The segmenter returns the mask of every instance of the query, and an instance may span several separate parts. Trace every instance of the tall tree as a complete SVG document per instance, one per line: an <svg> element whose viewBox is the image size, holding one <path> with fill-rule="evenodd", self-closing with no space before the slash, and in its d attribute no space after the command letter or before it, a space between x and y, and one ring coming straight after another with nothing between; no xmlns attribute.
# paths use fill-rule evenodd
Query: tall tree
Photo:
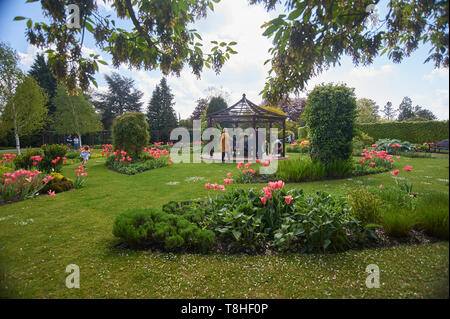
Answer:
<svg viewBox="0 0 450 319"><path fill-rule="evenodd" d="M412 104L412 100L409 97L405 96L399 106L398 111L398 116L397 120L400 121L405 121L414 117L414 113Z"/></svg>
<svg viewBox="0 0 450 319"><path fill-rule="evenodd" d="M206 113L208 115L225 109L228 107L227 103L223 97L221 96L214 96L209 101Z"/></svg>
<svg viewBox="0 0 450 319"><path fill-rule="evenodd" d="M393 107L392 102L388 101L384 107L382 111L384 115L387 120L391 120L394 119L396 111L395 111Z"/></svg>
<svg viewBox="0 0 450 319"><path fill-rule="evenodd" d="M221 0L179 0L175 1L121 0L113 1L112 9L117 17L130 23L116 23L111 15L103 16L97 5L98 0L68 0L50 1L41 1L42 12L45 22L33 21L29 18L18 16L15 20L27 20L26 28L26 36L30 44L48 49L50 65L59 82L64 82L71 93L75 93L77 85L86 91L91 83L95 84L94 75L98 68L98 63L106 64L96 53L84 57L81 50L86 36L90 32L97 47L111 55L113 64L116 68L123 63L137 69L153 70L159 68L164 75L173 74L179 75L184 64L188 64L194 73L199 77L204 67L211 68L218 73L230 55L236 53L231 47L237 43L216 42L209 53L202 52L202 38L191 25L207 15L208 10L214 10L214 3ZM80 15L72 20L73 27L68 28L69 17L67 11L68 5L77 5ZM26 2L35 2L39 0L29 0Z"/></svg>
<svg viewBox="0 0 450 319"><path fill-rule="evenodd" d="M8 103L10 102L14 95L16 88L23 78L23 72L18 68L19 61L19 57L16 51L4 42L0 42L0 113L2 113Z"/></svg>
<svg viewBox="0 0 450 319"><path fill-rule="evenodd" d="M79 139L80 147L82 144L81 135L102 130L102 125L99 114L96 113L94 106L90 102L88 97L79 91L77 95L70 95L63 84L59 84L57 88L55 97L54 97L53 102L56 108L55 113L55 118L58 120L54 122L53 127L57 133L64 134L76 134Z"/></svg>
<svg viewBox="0 0 450 319"><path fill-rule="evenodd" d="M30 69L29 74L36 80L40 87L44 89L48 96L47 107L49 116L52 117L55 111L55 107L52 103L53 96L54 97L57 85L56 78L52 74L48 63L45 59L43 54L37 54L33 63Z"/></svg>
<svg viewBox="0 0 450 319"><path fill-rule="evenodd" d="M20 137L31 133L42 128L44 126L47 113L46 102L47 104L47 96L45 92L31 76L25 76L21 82L19 83L11 100L7 103L2 115L2 122L6 129L11 128L14 133L16 144L17 153L20 155Z"/></svg>
<svg viewBox="0 0 450 319"><path fill-rule="evenodd" d="M360 123L376 123L379 119L380 118L378 113L379 109L379 107L376 103L376 102L370 99L364 98L357 100L357 110L358 114L356 120Z"/></svg>
<svg viewBox="0 0 450 319"><path fill-rule="evenodd" d="M101 110L103 126L108 130L111 126L114 118L127 112L141 112L143 93L134 87L135 83L133 79L122 76L120 74L113 72L111 76L105 75L105 79L108 85L108 89L107 93L97 93L95 96L94 104L97 109Z"/></svg>
<svg viewBox="0 0 450 319"><path fill-rule="evenodd" d="M271 59L266 62L271 62L271 69L263 93L272 102L278 101L287 93L305 89L308 80L330 67L340 63L342 56L347 55L351 56L354 64L370 65L375 57L385 54L396 64L422 46L430 46L431 50L425 62L433 61L436 67L449 67L449 8L448 1L399 0L393 1L365 0L350 0L346 1L324 0L295 1L291 0L249 0L251 4L262 3L268 11L274 9L278 3L284 3L285 11L276 18L269 21L262 26L265 30L263 35L271 39L274 46L270 49ZM378 11L387 13L381 20L378 16Z"/></svg>
<svg viewBox="0 0 450 319"><path fill-rule="evenodd" d="M190 117L191 120L200 120L208 106L209 100L206 98L201 98L197 100L197 105L194 110L191 116Z"/></svg>
<svg viewBox="0 0 450 319"><path fill-rule="evenodd" d="M152 94L152 96L147 108L147 120L151 131L159 131L161 139L165 141L169 140L171 130L172 130L178 126L176 114L173 108L174 104L173 99L174 97L169 87L165 78L162 78L159 85L158 84Z"/></svg>

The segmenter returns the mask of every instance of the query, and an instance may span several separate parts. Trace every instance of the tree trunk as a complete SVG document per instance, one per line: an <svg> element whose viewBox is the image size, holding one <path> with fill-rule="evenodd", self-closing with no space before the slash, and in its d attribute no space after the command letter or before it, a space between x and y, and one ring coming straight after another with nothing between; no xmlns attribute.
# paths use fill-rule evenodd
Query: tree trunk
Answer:
<svg viewBox="0 0 450 319"><path fill-rule="evenodd" d="M16 115L15 110L14 103L12 103L12 112L14 129L14 133L15 137L17 154L18 156L21 155L20 145L20 141L18 129Z"/></svg>
<svg viewBox="0 0 450 319"><path fill-rule="evenodd" d="M82 148L82 143L81 134L79 132L77 133L79 140L79 147L81 151Z"/></svg>

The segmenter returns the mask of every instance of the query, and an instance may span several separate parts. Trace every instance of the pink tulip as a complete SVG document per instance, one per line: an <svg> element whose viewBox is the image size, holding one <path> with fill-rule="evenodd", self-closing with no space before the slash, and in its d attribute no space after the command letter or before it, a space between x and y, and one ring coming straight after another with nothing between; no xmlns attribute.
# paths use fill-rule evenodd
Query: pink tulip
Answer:
<svg viewBox="0 0 450 319"><path fill-rule="evenodd" d="M260 197L260 199L263 205L266 205L267 201L267 197Z"/></svg>
<svg viewBox="0 0 450 319"><path fill-rule="evenodd" d="M228 178L231 178L231 174L230 171L227 175Z"/></svg>
<svg viewBox="0 0 450 319"><path fill-rule="evenodd" d="M81 176L83 177L87 177L88 174L86 173L82 173Z"/></svg>
<svg viewBox="0 0 450 319"><path fill-rule="evenodd" d="M376 163L372 162L369 164L373 167L376 165L374 164Z"/></svg>
<svg viewBox="0 0 450 319"><path fill-rule="evenodd" d="M394 176L397 176L399 174L399 170L395 170L390 173Z"/></svg>
<svg viewBox="0 0 450 319"><path fill-rule="evenodd" d="M280 190L281 189L284 187L284 182L280 180L280 181L277 182L277 186Z"/></svg>
<svg viewBox="0 0 450 319"><path fill-rule="evenodd" d="M293 198L290 194L289 196L285 196L284 198L285 200L288 205L290 204Z"/></svg>
<svg viewBox="0 0 450 319"><path fill-rule="evenodd" d="M217 190L218 186L217 184L212 184L213 189L216 190Z"/></svg>
<svg viewBox="0 0 450 319"><path fill-rule="evenodd" d="M405 170L403 171L410 172L412 168L412 166L406 165L403 169Z"/></svg>
<svg viewBox="0 0 450 319"><path fill-rule="evenodd" d="M226 190L226 189L223 185L219 185L220 192L221 190L222 192Z"/></svg>
<svg viewBox="0 0 450 319"><path fill-rule="evenodd" d="M208 190L210 190L211 186L210 182L209 184L208 182L206 185L205 183L205 188Z"/></svg>
<svg viewBox="0 0 450 319"><path fill-rule="evenodd" d="M379 186L380 189L383 189L384 186L381 184Z"/></svg>
<svg viewBox="0 0 450 319"><path fill-rule="evenodd" d="M362 163L365 161L364 157L363 159L362 157L359 162Z"/></svg>
<svg viewBox="0 0 450 319"><path fill-rule="evenodd" d="M55 191L49 190L48 192L49 196L52 196L50 197L55 196Z"/></svg>
<svg viewBox="0 0 450 319"><path fill-rule="evenodd" d="M224 178L224 182L227 186L228 185L231 183L231 179L227 178L225 180Z"/></svg>

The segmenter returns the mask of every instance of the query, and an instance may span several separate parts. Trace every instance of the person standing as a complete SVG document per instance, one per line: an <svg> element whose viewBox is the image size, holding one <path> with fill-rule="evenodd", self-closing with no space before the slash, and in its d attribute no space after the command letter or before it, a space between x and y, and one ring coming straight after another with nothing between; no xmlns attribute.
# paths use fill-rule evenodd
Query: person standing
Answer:
<svg viewBox="0 0 450 319"><path fill-rule="evenodd" d="M222 161L224 164L225 158L225 153L227 156L227 158L229 162L231 158L230 139L226 128L224 128L223 131L221 138L222 152Z"/></svg>
<svg viewBox="0 0 450 319"><path fill-rule="evenodd" d="M79 146L79 140L77 136L73 139L74 147L75 151L77 151Z"/></svg>

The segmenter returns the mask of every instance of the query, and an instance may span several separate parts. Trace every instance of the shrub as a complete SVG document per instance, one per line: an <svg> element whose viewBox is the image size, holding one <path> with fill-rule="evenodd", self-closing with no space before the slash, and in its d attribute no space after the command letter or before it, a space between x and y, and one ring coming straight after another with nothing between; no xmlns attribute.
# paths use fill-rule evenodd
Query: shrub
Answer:
<svg viewBox="0 0 450 319"><path fill-rule="evenodd" d="M23 169L27 170L34 169L40 169L40 163L36 163L38 164L36 165L33 164L34 160L30 158L33 156L43 156L43 152L39 149L27 149L26 151L22 152L22 154L18 156L14 159L14 164L16 169Z"/></svg>
<svg viewBox="0 0 450 319"><path fill-rule="evenodd" d="M449 138L449 121L422 121L420 122L393 122L381 123L359 124L359 129L377 140L387 138L402 140L406 140L411 142L420 144L432 142L437 142Z"/></svg>
<svg viewBox="0 0 450 319"><path fill-rule="evenodd" d="M130 112L115 118L113 124L113 139L114 148L126 151L131 157L137 157L149 142L150 137L148 131L149 127L144 114L139 112Z"/></svg>
<svg viewBox="0 0 450 319"><path fill-rule="evenodd" d="M136 246L150 246L160 248L169 251L176 251L184 249L198 249L205 252L211 249L215 241L215 237L212 231L200 229L200 228L183 217L153 209L129 209L117 216L114 223L113 232L114 236L119 237L127 243Z"/></svg>
<svg viewBox="0 0 450 319"><path fill-rule="evenodd" d="M42 160L39 164L40 168L44 171L49 172L53 171L60 172L63 165L63 158L66 155L68 148L66 145L53 144L49 145L43 144L42 148L44 155Z"/></svg>
<svg viewBox="0 0 450 319"><path fill-rule="evenodd" d="M360 149L371 145L374 143L375 139L363 132L358 132L358 133L353 139L353 148Z"/></svg>
<svg viewBox="0 0 450 319"><path fill-rule="evenodd" d="M416 151L416 147L410 143L405 141L402 141L394 139L381 139L376 142L377 145L376 150L381 151L385 151L389 153L390 154L398 154L402 152L412 152Z"/></svg>
<svg viewBox="0 0 450 319"><path fill-rule="evenodd" d="M142 154L143 160L131 161L133 162L120 161L120 157L113 154L107 158L105 163L106 167L110 168L120 173L129 175L133 175L152 169L163 167L169 165L169 160L165 157L156 158L154 157L150 157L146 154Z"/></svg>
<svg viewBox="0 0 450 319"><path fill-rule="evenodd" d="M308 96L307 105L305 111L305 117L310 133L310 153L311 157L314 161L318 160L325 164L338 160L348 160L352 152L352 140L355 134L356 100L354 90L342 85L336 85L330 84L324 85L316 86Z"/></svg>
<svg viewBox="0 0 450 319"><path fill-rule="evenodd" d="M365 188L353 188L355 189L348 190L346 194L348 204L352 207L351 214L353 216L362 222L363 226L370 224L379 223L381 214L381 201L379 197L371 193Z"/></svg>
<svg viewBox="0 0 450 319"><path fill-rule="evenodd" d="M53 179L51 180L43 187L42 192L45 193L51 190L57 193L68 191L73 188L74 188L72 180L66 177L61 174L56 172L52 172L50 175Z"/></svg>

